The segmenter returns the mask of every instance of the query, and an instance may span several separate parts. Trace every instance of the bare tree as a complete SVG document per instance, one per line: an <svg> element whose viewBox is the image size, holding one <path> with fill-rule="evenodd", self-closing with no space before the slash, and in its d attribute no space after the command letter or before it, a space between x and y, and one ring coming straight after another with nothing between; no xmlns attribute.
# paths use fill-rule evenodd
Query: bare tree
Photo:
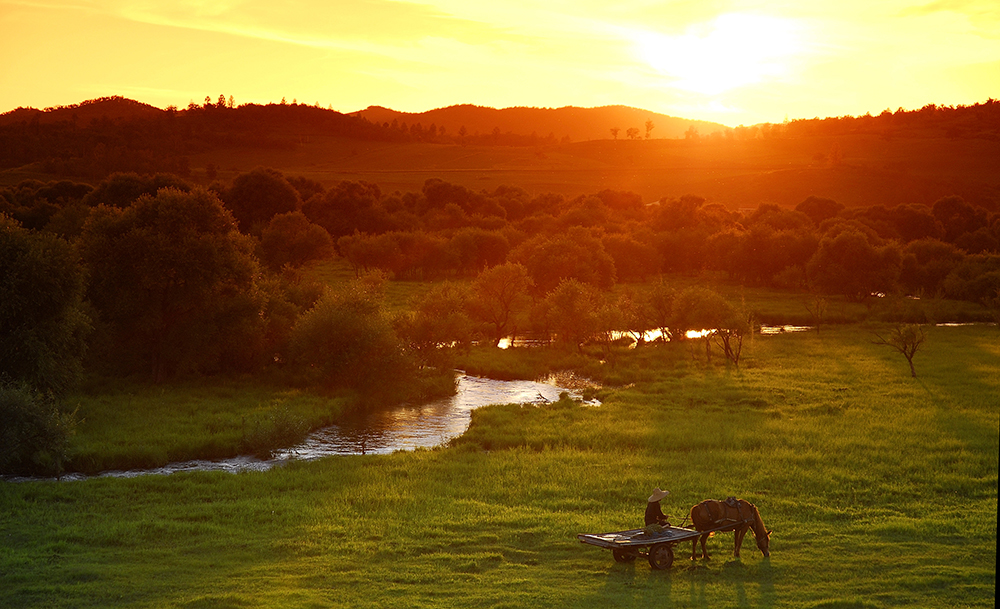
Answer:
<svg viewBox="0 0 1000 609"><path fill-rule="evenodd" d="M828 308L828 303L826 299L818 295L814 295L813 300L804 304L811 316L817 332L820 332L820 326L826 315Z"/></svg>
<svg viewBox="0 0 1000 609"><path fill-rule="evenodd" d="M907 360L910 367L912 378L917 377L912 359L926 339L926 333L922 327L916 324L898 325L885 336L875 333L876 339L873 343L879 345L886 345L900 352Z"/></svg>

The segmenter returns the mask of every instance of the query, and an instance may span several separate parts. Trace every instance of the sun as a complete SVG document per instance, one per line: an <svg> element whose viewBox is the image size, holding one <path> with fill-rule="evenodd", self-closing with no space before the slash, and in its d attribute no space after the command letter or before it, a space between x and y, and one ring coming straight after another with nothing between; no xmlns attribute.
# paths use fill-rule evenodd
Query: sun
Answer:
<svg viewBox="0 0 1000 609"><path fill-rule="evenodd" d="M630 36L640 58L658 73L670 79L670 86L707 95L714 95L774 78L782 78L789 73L792 60L802 50L800 26L794 21L782 18L738 13L730 13L719 16L710 22L690 27L681 35L673 36L647 30L636 30Z"/></svg>

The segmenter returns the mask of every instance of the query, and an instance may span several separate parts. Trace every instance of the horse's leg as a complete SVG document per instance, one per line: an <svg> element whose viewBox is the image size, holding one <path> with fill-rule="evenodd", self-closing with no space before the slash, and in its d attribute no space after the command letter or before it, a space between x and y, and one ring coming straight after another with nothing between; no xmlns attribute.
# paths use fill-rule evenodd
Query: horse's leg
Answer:
<svg viewBox="0 0 1000 609"><path fill-rule="evenodd" d="M698 539L697 537L693 538L692 539L692 548L691 559L692 561L696 559L696 551Z"/></svg>
<svg viewBox="0 0 1000 609"><path fill-rule="evenodd" d="M709 561L710 557L707 551L706 546L706 542L710 534L706 533L700 537L700 542L702 550L702 558Z"/></svg>
<svg viewBox="0 0 1000 609"><path fill-rule="evenodd" d="M734 532L734 557L739 558L740 556L740 550L743 540L749 526L743 526L738 528Z"/></svg>

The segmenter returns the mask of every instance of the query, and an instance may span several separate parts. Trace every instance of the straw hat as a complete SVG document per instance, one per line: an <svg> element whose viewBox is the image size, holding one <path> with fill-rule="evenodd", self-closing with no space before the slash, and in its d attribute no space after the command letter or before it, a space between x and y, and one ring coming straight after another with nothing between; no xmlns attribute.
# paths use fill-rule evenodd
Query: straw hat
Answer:
<svg viewBox="0 0 1000 609"><path fill-rule="evenodd" d="M669 495L669 491L663 490L657 487L649 498L647 502L657 502Z"/></svg>

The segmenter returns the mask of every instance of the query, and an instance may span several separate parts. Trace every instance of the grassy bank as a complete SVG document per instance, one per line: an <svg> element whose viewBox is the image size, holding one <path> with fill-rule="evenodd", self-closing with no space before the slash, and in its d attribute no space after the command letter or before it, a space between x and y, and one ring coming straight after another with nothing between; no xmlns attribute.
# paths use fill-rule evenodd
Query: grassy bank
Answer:
<svg viewBox="0 0 1000 609"><path fill-rule="evenodd" d="M173 462L194 459L211 459L258 453L296 443L310 429L330 424L355 402L349 395L325 396L306 391L248 381L202 379L172 385L118 384L109 387L97 380L66 400L75 410L79 421L72 445L68 470L92 473L110 469L136 469L157 467Z"/></svg>
<svg viewBox="0 0 1000 609"><path fill-rule="evenodd" d="M598 409L562 403L541 407L498 406L477 410L470 431L447 448L379 456L336 457L266 472L235 475L212 473L58 483L0 484L0 607L484 607L564 606L569 607L994 607L1000 370L1000 332L988 327L933 328L915 361L919 377L913 380L903 357L872 342L869 328L847 326L755 339L740 371L704 361L702 352L680 344L635 350L617 364L623 386L605 389ZM763 559L748 539L741 560L731 559L732 535L722 533L708 542L713 561L689 563L680 547L673 570L654 572L643 562L617 565L606 551L577 543L575 534L635 527L654 485L672 490L663 507L675 523L700 499L738 495L756 503L772 534L770 560Z"/></svg>

